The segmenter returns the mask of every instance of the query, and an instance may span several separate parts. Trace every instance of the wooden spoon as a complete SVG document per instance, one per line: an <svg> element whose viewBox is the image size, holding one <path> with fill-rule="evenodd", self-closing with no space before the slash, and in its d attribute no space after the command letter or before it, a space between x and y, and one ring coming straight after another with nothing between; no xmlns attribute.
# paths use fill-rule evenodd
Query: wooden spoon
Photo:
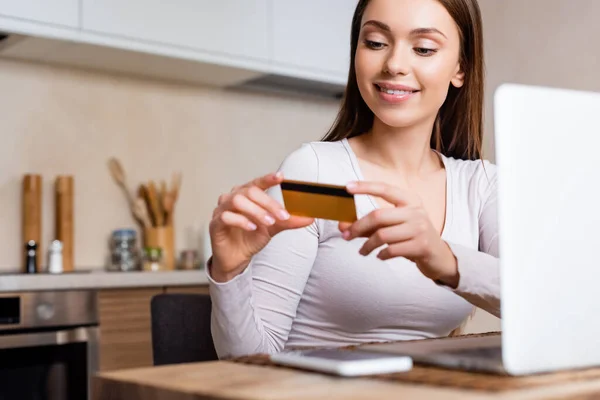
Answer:
<svg viewBox="0 0 600 400"><path fill-rule="evenodd" d="M141 221L144 228L148 228L152 227L152 223L150 219L146 202L144 198L140 197L135 199L133 211L137 218Z"/></svg>
<svg viewBox="0 0 600 400"><path fill-rule="evenodd" d="M161 211L161 208L157 191L156 186L153 181L149 181L147 188L147 195L149 202L149 206L157 226L164 226L164 216Z"/></svg>
<svg viewBox="0 0 600 400"><path fill-rule="evenodd" d="M164 206L164 202L165 196L166 196L168 191L166 182L165 180L161 180L160 184L159 197L159 201L160 211L162 214L165 222L167 218L166 211Z"/></svg>
<svg viewBox="0 0 600 400"><path fill-rule="evenodd" d="M148 194L147 186L141 182L138 187L137 194L137 198L142 200L145 209L144 214L148 216L150 223L150 227L155 226L155 222L154 217L152 214L152 210L149 199Z"/></svg>
<svg viewBox="0 0 600 400"><path fill-rule="evenodd" d="M170 191L165 194L165 195L163 199L163 206L165 213L165 225L168 226L172 225L173 219L173 214L175 202L175 198L172 192Z"/></svg>
<svg viewBox="0 0 600 400"><path fill-rule="evenodd" d="M182 181L182 176L181 171L173 174L172 178L171 187L167 192L163 201L163 207L165 211L166 219L166 225L171 225L173 222L173 217L174 213L175 205L178 199Z"/></svg>
<svg viewBox="0 0 600 400"><path fill-rule="evenodd" d="M173 174L172 181L172 185L171 192L173 193L174 201L177 201L179 194L182 182L182 172L178 172Z"/></svg>
<svg viewBox="0 0 600 400"><path fill-rule="evenodd" d="M125 194L130 207L132 210L135 202L133 195L129 190L128 186L126 182L126 176L123 168L121 164L118 159L113 157L108 160L108 165L111 175L117 184L121 187Z"/></svg>

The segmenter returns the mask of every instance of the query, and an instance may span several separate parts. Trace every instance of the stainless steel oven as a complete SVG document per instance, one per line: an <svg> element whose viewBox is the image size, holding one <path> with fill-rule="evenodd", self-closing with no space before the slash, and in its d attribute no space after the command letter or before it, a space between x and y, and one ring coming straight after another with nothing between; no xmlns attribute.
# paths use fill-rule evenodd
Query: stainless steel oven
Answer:
<svg viewBox="0 0 600 400"><path fill-rule="evenodd" d="M90 398L91 379L98 369L98 318L96 294L94 291L43 291L35 292L0 293L0 400L78 400Z"/></svg>

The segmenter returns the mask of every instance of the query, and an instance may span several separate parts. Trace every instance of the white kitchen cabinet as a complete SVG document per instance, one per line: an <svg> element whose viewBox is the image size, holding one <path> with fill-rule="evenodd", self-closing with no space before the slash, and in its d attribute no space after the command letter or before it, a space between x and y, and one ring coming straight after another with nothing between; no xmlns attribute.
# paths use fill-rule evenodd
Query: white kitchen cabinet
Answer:
<svg viewBox="0 0 600 400"><path fill-rule="evenodd" d="M75 28L79 27L79 0L0 0L0 17L4 17L15 18L44 23Z"/></svg>
<svg viewBox="0 0 600 400"><path fill-rule="evenodd" d="M91 32L150 43L160 44L221 55L226 55L251 59L268 60L268 17L267 0L128 0L82 0L82 28L84 32Z"/></svg>
<svg viewBox="0 0 600 400"><path fill-rule="evenodd" d="M318 94L337 98L346 84L349 60L351 19L357 0L54 0L0 0L0 33L7 33L7 38L1 36L0 57L66 65L184 82L283 92Z"/></svg>
<svg viewBox="0 0 600 400"><path fill-rule="evenodd" d="M345 78L348 72L349 62L351 23L357 0L270 0L271 14L272 18L270 37L272 49L272 62L293 67L304 68L331 73Z"/></svg>

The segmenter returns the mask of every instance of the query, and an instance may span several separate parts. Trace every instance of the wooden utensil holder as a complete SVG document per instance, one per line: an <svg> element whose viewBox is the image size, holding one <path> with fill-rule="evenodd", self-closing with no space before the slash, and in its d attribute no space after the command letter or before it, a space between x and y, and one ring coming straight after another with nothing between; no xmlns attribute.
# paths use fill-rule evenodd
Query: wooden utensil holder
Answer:
<svg viewBox="0 0 600 400"><path fill-rule="evenodd" d="M164 268L166 270L174 270L176 265L175 258L175 245L174 228L171 224L167 226L151 227L144 229L144 247L160 247L162 250L162 256Z"/></svg>

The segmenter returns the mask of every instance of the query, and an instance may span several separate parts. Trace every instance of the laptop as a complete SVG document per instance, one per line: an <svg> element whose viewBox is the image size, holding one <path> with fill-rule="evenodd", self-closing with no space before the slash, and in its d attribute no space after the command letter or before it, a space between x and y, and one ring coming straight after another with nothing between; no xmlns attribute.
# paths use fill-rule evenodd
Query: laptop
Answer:
<svg viewBox="0 0 600 400"><path fill-rule="evenodd" d="M377 344L364 347L369 350L411 355L415 361L453 368L491 372L516 376L600 366L600 230L600 107L600 93L513 84L503 84L494 94L494 111L496 162L498 169L498 202L502 329L501 335L488 337L459 337L441 341Z"/></svg>

